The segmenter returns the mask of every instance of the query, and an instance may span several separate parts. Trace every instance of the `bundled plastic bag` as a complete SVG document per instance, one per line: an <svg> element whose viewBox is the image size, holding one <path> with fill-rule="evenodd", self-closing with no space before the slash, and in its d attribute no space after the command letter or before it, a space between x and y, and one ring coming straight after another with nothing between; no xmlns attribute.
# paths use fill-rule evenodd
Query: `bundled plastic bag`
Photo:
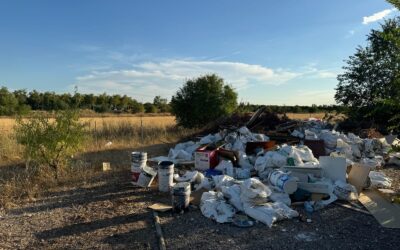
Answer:
<svg viewBox="0 0 400 250"><path fill-rule="evenodd" d="M279 151L279 153L285 156L287 157L285 158L293 158L294 162L296 166L302 165L304 164L300 156L298 151L295 147L287 145L284 145ZM286 161L285 164L286 166Z"/></svg>
<svg viewBox="0 0 400 250"><path fill-rule="evenodd" d="M273 203L266 203L259 206L252 206L248 204L244 204L244 210L246 214L256 220L261 222L265 224L269 227L272 227L273 223L279 220L290 219L298 216L299 215L297 211L293 210L287 206L283 203L278 201Z"/></svg>
<svg viewBox="0 0 400 250"><path fill-rule="evenodd" d="M291 203L291 200L289 196L289 194L282 192L273 191L269 197L268 198L274 202L278 202L278 201L283 203L290 207Z"/></svg>
<svg viewBox="0 0 400 250"><path fill-rule="evenodd" d="M336 152L337 150L340 154L345 156L345 158L352 160L353 160L353 154L352 147L343 140L341 139L337 139L337 145Z"/></svg>
<svg viewBox="0 0 400 250"><path fill-rule="evenodd" d="M385 175L384 173L375 171L371 171L370 170L369 175L371 182L371 187L380 188L390 188L392 184L392 180Z"/></svg>
<svg viewBox="0 0 400 250"><path fill-rule="evenodd" d="M192 154L189 153L184 150L180 149L181 150L170 149L168 156L169 159L174 159L172 160L179 159L189 161L193 159Z"/></svg>
<svg viewBox="0 0 400 250"><path fill-rule="evenodd" d="M238 181L237 181L233 178L231 176L225 175L215 175L217 176L212 176L213 181L217 190L220 190L222 186L231 186L235 184L237 184Z"/></svg>
<svg viewBox="0 0 400 250"><path fill-rule="evenodd" d="M211 190L212 189L214 184L212 180L211 182L207 177L205 177L203 173L199 172L198 173L196 179L198 180L195 182L201 183L196 186L196 191L201 189L203 188L209 190Z"/></svg>
<svg viewBox="0 0 400 250"><path fill-rule="evenodd" d="M246 202L253 205L261 204L266 202L267 201L267 197L272 193L270 189L259 180L254 178L250 178L242 182L241 187L241 198L242 202Z"/></svg>
<svg viewBox="0 0 400 250"><path fill-rule="evenodd" d="M200 173L197 171L187 171L184 175L180 176L178 175L180 174L174 174L174 180L178 182L195 182L197 179L197 175ZM201 182L201 177L199 177L199 181Z"/></svg>
<svg viewBox="0 0 400 250"><path fill-rule="evenodd" d="M224 197L228 199L229 203L234 206L237 210L242 211L244 211L243 205L241 200L240 197L241 190L239 184L235 184L231 186L222 186L221 189L222 194L223 192Z"/></svg>
<svg viewBox="0 0 400 250"><path fill-rule="evenodd" d="M392 154L388 157L390 157L388 163L391 164L398 166L400 166L400 153L394 153L396 154Z"/></svg>
<svg viewBox="0 0 400 250"><path fill-rule="evenodd" d="M228 175L229 176L234 177L234 168L232 162L228 160L223 160L214 168L217 170L221 171L224 175Z"/></svg>
<svg viewBox="0 0 400 250"><path fill-rule="evenodd" d="M222 223L231 222L233 217L236 212L234 207L227 203L224 198L222 193L220 192L209 191L202 194L200 205L200 209L202 213L205 217L210 218L218 222L218 223Z"/></svg>
<svg viewBox="0 0 400 250"><path fill-rule="evenodd" d="M339 199L344 200L350 201L353 200L358 200L359 196L358 195L357 189L352 185L344 182L340 180L337 180L334 184L334 188L333 192Z"/></svg>
<svg viewBox="0 0 400 250"><path fill-rule="evenodd" d="M322 130L319 136L324 142L325 147L326 151L328 154L332 152L336 149L337 144L338 134L336 131Z"/></svg>
<svg viewBox="0 0 400 250"><path fill-rule="evenodd" d="M293 149L300 157L302 161L309 162L318 162L318 161L314 156L312 150L308 147L304 145L302 146L300 146Z"/></svg>

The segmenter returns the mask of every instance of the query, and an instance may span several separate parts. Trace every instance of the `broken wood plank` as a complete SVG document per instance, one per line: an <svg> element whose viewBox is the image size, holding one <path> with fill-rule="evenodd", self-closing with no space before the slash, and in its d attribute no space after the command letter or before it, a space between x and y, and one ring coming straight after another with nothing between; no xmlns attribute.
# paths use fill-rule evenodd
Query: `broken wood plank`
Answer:
<svg viewBox="0 0 400 250"><path fill-rule="evenodd" d="M367 215L373 215L369 212L364 210L353 206L348 204L338 203L340 202L335 202L334 204L345 208L350 209L354 211L363 213Z"/></svg>
<svg viewBox="0 0 400 250"><path fill-rule="evenodd" d="M159 214L155 211L153 211L154 223L155 223L156 231L159 243L159 249L162 250L166 250L166 246L164 238L161 227L160 222L158 215Z"/></svg>

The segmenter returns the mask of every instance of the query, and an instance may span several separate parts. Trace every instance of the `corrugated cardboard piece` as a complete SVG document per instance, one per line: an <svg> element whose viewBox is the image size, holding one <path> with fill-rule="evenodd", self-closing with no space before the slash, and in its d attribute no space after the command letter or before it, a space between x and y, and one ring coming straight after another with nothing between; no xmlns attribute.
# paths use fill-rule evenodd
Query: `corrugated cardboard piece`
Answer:
<svg viewBox="0 0 400 250"><path fill-rule="evenodd" d="M379 191L375 190L365 190L359 195L359 200L375 218L383 227L390 228L400 228L400 205L388 202L384 197L379 194Z"/></svg>

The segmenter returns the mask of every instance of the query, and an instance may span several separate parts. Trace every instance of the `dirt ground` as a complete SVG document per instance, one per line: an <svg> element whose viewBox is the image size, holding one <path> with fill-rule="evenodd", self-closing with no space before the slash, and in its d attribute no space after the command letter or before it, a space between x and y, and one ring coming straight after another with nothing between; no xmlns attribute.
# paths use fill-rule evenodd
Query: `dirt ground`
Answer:
<svg viewBox="0 0 400 250"><path fill-rule="evenodd" d="M0 213L0 249L119 249L158 249L158 243L152 213L147 207L156 202L170 203L169 195L161 194L154 188L135 188L129 182L129 154L130 148L101 155L104 161L110 161L112 165L124 165L111 172L100 173L91 181L74 188L65 187L56 189L33 202L23 204L6 212ZM219 224L203 216L198 208L193 207L186 214L159 213L162 228L166 242L167 249L253 249L257 248L268 249L334 249L397 249L400 242L400 229L389 229L381 227L372 216L332 204L313 214L313 223L308 223L295 219L277 222L271 229L259 222L252 228L239 228L229 224ZM391 177L398 181L400 169L392 168L383 171L389 171ZM160 147L144 148L150 155L160 154ZM120 159L124 161L116 163L113 159ZM302 213L302 207L297 207L298 211ZM169 148L164 146L161 151Z"/></svg>

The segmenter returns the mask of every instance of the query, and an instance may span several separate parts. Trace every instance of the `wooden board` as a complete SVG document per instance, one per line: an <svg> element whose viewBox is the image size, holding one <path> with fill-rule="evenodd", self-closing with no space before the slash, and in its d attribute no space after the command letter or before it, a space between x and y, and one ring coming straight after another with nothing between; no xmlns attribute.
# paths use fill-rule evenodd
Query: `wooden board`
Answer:
<svg viewBox="0 0 400 250"><path fill-rule="evenodd" d="M171 210L172 210L172 206L165 204L160 203L156 203L148 207L149 208L155 211L160 212L165 212Z"/></svg>
<svg viewBox="0 0 400 250"><path fill-rule="evenodd" d="M377 190L365 190L359 195L359 200L375 218L383 227L390 228L400 228L400 205L391 203L381 196Z"/></svg>

